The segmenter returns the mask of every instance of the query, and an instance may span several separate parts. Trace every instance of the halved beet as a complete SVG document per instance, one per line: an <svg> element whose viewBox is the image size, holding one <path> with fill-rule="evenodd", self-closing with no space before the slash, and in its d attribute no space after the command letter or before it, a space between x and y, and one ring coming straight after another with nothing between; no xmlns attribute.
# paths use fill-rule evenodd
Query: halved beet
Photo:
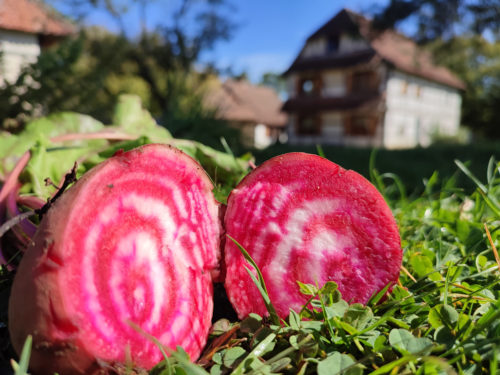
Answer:
<svg viewBox="0 0 500 375"><path fill-rule="evenodd" d="M328 281L335 281L346 301L366 303L372 295L397 280L402 260L402 253L398 229L389 208L381 195L371 183L354 171L346 170L322 157L301 153L290 153L270 159L248 175L229 196L225 220L226 231L248 251L261 270L271 299L280 317L287 317L290 309L299 310L308 299L299 292L297 281L321 286ZM228 239L225 246L226 277L225 285L229 298L241 319L250 313L266 314L266 310L258 291L243 266L249 266L233 242Z"/></svg>
<svg viewBox="0 0 500 375"><path fill-rule="evenodd" d="M34 245L27 250L16 275L9 305L9 326L13 345L19 353L28 334L34 337L31 368L34 373L90 374L104 363L130 363L142 368L152 368L162 357L159 349L151 339L131 328L130 321L171 349L182 346L193 360L198 357L206 341L213 311L211 272L218 266L220 226L217 204L212 193L212 184L198 163L177 149L164 145L148 145L113 157L89 171L54 204L43 219L34 240Z"/></svg>

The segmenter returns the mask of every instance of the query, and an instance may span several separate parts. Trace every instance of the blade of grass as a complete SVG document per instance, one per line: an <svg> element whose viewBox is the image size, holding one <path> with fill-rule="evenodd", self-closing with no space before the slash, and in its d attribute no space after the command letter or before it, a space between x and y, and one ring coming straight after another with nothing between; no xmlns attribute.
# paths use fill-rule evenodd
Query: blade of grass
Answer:
<svg viewBox="0 0 500 375"><path fill-rule="evenodd" d="M369 165L369 169L370 179L371 181L377 188L381 193L383 195L385 191L385 187L381 178L380 175L375 167L376 155L378 151L375 147L370 154Z"/></svg>
<svg viewBox="0 0 500 375"><path fill-rule="evenodd" d="M189 374L198 375L210 375L204 369L188 360L178 353L164 346L157 338L150 334L146 332L139 326L135 323L127 319L127 324L137 332L145 337L155 344L158 347L167 363L168 373L171 374L170 362L168 357L166 353L168 351L170 355L176 359L188 372Z"/></svg>
<svg viewBox="0 0 500 375"><path fill-rule="evenodd" d="M384 173L380 175L380 178L383 179L385 178L390 179L395 183L400 195L400 200L401 200L400 204L406 202L407 197L406 190L404 184L400 178L396 174L392 173Z"/></svg>
<svg viewBox="0 0 500 375"><path fill-rule="evenodd" d="M24 344L21 354L19 364L13 360L11 362L12 368L15 370L14 375L28 375L28 371L31 352L32 344L32 336L28 335Z"/></svg>
<svg viewBox="0 0 500 375"><path fill-rule="evenodd" d="M322 157L326 159L324 151L321 145L319 144L316 145L317 154Z"/></svg>
<svg viewBox="0 0 500 375"><path fill-rule="evenodd" d="M240 375L244 374L244 370L245 362L253 357L257 359L261 356L276 337L276 333L270 333L267 337L258 344L239 364L233 371L230 375ZM264 363L255 369L256 370L264 365Z"/></svg>
<svg viewBox="0 0 500 375"><path fill-rule="evenodd" d="M500 258L498 252L494 243L492 239L491 234L486 223L484 223L484 227L493 252L498 266L500 272Z"/></svg>
<svg viewBox="0 0 500 375"><path fill-rule="evenodd" d="M270 316L270 318L273 324L280 325L280 320L278 315L275 309L270 300L268 293L263 276L259 268L248 252L244 249L242 245L237 242L234 238L229 235L226 235L238 248L244 257L247 261L253 267L256 272L258 276L258 280L249 269L245 267L251 278L259 290L261 294L265 304Z"/></svg>

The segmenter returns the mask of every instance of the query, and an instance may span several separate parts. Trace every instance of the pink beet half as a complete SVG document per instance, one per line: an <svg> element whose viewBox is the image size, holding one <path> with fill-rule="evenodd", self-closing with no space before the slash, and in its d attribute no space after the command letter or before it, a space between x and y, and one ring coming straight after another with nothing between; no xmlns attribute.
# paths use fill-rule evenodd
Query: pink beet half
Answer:
<svg viewBox="0 0 500 375"><path fill-rule="evenodd" d="M301 153L289 153L269 160L250 173L229 196L225 220L226 232L242 245L256 262L263 275L271 301L280 317L287 317L290 309L299 310L308 299L299 292L297 281L321 286L328 281L336 281L345 301L366 303L372 295L397 280L402 260L402 253L398 229L391 212L381 195L372 184L356 172L347 170L319 156ZM225 285L229 298L239 317L243 318L252 312L267 316L266 308L258 291L244 267L251 268L232 241L228 239L225 246L225 259L227 272Z"/></svg>
<svg viewBox="0 0 500 375"><path fill-rule="evenodd" d="M163 145L148 145L113 157L89 171L52 206L42 221L32 247L28 248L15 278L9 306L9 327L14 348L19 352L28 334L33 335L34 341L30 366L33 373L90 374L98 371L102 364L128 363L141 368L149 369L162 359L161 352L148 335L153 336L168 348L183 347L193 360L197 359L206 341L213 311L211 271L218 267L220 226L218 215L219 207L212 194L213 186L199 164L179 150Z"/></svg>

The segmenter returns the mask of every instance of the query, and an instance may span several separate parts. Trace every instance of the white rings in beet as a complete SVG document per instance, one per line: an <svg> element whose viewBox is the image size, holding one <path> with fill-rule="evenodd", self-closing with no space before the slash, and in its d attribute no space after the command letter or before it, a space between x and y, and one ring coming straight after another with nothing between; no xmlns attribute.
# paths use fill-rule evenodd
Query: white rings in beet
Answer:
<svg viewBox="0 0 500 375"><path fill-rule="evenodd" d="M16 350L20 350L28 334L34 338L31 366L34 373L86 374L96 370L104 363L129 363L148 370L162 359L160 350L148 336L153 336L168 348L183 347L193 360L198 357L206 341L213 311L211 271L218 267L220 227L218 213L219 207L212 194L213 186L199 164L180 151L165 145L148 145L113 157L88 172L51 207L41 223L32 247L28 249L17 272L9 305L9 325L12 341Z"/></svg>
<svg viewBox="0 0 500 375"><path fill-rule="evenodd" d="M228 234L241 244L255 261L262 273L272 302L280 317L287 317L290 309L299 310L308 299L299 292L297 281L321 286L328 281L334 281L339 285L339 289L346 301L366 303L372 295L397 280L402 262L402 253L398 229L391 212L381 195L371 183L354 171L347 171L322 157L301 153L289 153L270 159L249 174L230 195L225 217L225 227ZM264 316L267 312L258 290L247 273L245 266L250 267L234 243L228 238L225 245L226 289L229 298L239 317L243 318L253 311Z"/></svg>

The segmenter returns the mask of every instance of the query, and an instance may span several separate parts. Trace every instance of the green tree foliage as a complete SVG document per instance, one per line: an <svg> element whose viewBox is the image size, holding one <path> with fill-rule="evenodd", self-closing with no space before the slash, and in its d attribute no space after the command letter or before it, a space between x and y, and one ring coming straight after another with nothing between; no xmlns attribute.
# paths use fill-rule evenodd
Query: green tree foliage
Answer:
<svg viewBox="0 0 500 375"><path fill-rule="evenodd" d="M201 53L213 47L216 42L229 38L233 25L220 14L220 8L226 4L223 0L206 0L203 7L193 7L193 1L183 0L172 14L173 23L160 26L152 32L143 27L141 34L131 38L124 33L114 34L101 28L83 28L79 36L66 40L55 48L44 51L36 63L24 69L17 81L6 85L0 92L0 126L8 130L21 129L24 123L31 118L59 111L75 111L88 114L105 123L110 123L114 105L120 94L131 93L140 96L144 104L154 117L171 130L175 136L196 139L215 147L221 148L220 136L226 138L237 149L237 132L218 119L214 110L205 109L203 105L204 81L212 72L208 69L202 72L194 67ZM111 1L75 0L73 2L92 7L104 7L113 17L120 18L125 4L146 3L136 0L115 2ZM188 20L194 20L196 27L187 29Z"/></svg>
<svg viewBox="0 0 500 375"><path fill-rule="evenodd" d="M262 75L260 84L270 87L276 91L280 96L284 97L287 93L286 80L281 74L273 72L266 72Z"/></svg>
<svg viewBox="0 0 500 375"><path fill-rule="evenodd" d="M498 105L500 101L500 41L490 41L479 35L456 37L447 41L440 39L433 42L428 45L432 52L437 63L447 66L459 76L466 84L466 89L463 94L462 123L484 136L491 138L500 138L500 129L497 122L500 117L500 109Z"/></svg>
<svg viewBox="0 0 500 375"><path fill-rule="evenodd" d="M416 37L420 42L427 42L439 38L448 39L468 33L481 34L487 31L497 35L500 28L500 8L497 0L390 0L389 4L378 11L374 18L375 25L381 28L392 28L404 21L411 19L417 23Z"/></svg>

